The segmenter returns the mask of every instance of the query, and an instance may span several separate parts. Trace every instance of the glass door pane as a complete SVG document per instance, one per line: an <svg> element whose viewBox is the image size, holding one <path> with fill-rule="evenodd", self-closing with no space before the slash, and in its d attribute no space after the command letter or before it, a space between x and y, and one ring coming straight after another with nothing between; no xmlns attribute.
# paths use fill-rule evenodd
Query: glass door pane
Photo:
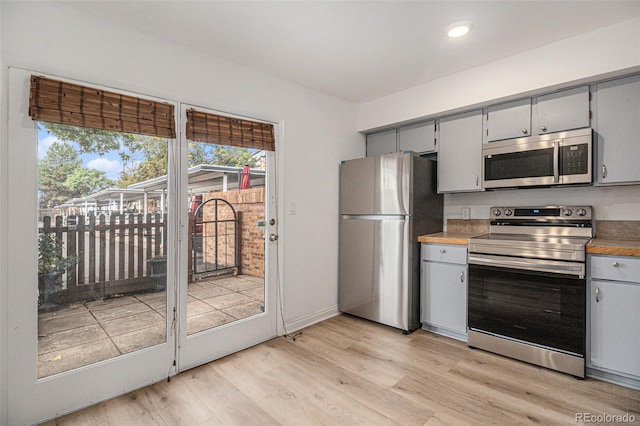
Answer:
<svg viewBox="0 0 640 426"><path fill-rule="evenodd" d="M264 244L266 153L262 151L188 141L189 168L187 174L189 226L187 320L187 334L196 333L239 320L264 312Z"/></svg>
<svg viewBox="0 0 640 426"><path fill-rule="evenodd" d="M38 122L38 377L45 377L165 342L166 338L166 232L167 192L166 183L168 143L166 139Z"/></svg>

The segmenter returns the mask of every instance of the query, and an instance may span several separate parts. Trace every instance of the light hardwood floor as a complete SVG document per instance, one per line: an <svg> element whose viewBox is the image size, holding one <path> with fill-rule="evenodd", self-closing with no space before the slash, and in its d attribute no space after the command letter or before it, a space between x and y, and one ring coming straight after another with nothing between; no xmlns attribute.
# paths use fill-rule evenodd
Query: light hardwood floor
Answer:
<svg viewBox="0 0 640 426"><path fill-rule="evenodd" d="M342 315L304 329L295 341L281 337L180 374L168 382L162 382L46 423L52 425L265 425L277 424L300 425L336 424L383 425L391 424L412 425L511 425L515 424L576 425L576 413L635 416L635 424L640 424L640 392L592 379L578 380L570 376L467 347L464 343L422 331L405 336L397 330L348 316Z"/></svg>

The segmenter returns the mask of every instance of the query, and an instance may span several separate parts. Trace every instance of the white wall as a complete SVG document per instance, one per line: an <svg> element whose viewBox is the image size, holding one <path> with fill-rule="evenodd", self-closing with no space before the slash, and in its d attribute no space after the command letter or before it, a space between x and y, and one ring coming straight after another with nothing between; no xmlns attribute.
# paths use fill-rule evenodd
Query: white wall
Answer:
<svg viewBox="0 0 640 426"><path fill-rule="evenodd" d="M566 86L575 83L592 80L598 76L620 74L620 70L640 69L640 17L624 22L557 42L458 73L360 105L358 112L358 131L365 131L403 122L469 108L475 105L485 105L492 101L530 95L543 89Z"/></svg>
<svg viewBox="0 0 640 426"><path fill-rule="evenodd" d="M0 374L3 378L0 381L0 424L6 423L7 415L7 407L6 405L8 382L4 379L7 375L7 329L3 325L0 329ZM7 282L5 265L7 261L6 250L6 241L0 237L0 324L8 324L6 304L7 288L5 284ZM7 205L6 195L3 189L7 178L4 174L7 169L6 164L6 155L7 157L6 145L3 141L7 140L7 122L2 118L0 118L0 206ZM6 117L7 106L8 108L5 83L7 77L5 72L6 68L2 55L0 55L0 117ZM6 215L1 207L0 208L0 236L7 235ZM0 31L0 53L2 49L4 39L1 29ZM3 8L0 3L0 28L3 18Z"/></svg>
<svg viewBox="0 0 640 426"><path fill-rule="evenodd" d="M284 293L283 297L285 322L298 324L302 321L312 321L319 315L337 309L338 196L338 165L341 160L364 156L363 137L356 132L356 106L250 69L200 53L187 47L161 41L102 20L55 2L2 2L2 53L4 65L24 68L223 111L283 123L284 131L277 155L282 207L296 203L297 215L280 214ZM6 137L3 133L2 150L6 145ZM6 89L6 76L2 82ZM6 126L6 116L1 123Z"/></svg>

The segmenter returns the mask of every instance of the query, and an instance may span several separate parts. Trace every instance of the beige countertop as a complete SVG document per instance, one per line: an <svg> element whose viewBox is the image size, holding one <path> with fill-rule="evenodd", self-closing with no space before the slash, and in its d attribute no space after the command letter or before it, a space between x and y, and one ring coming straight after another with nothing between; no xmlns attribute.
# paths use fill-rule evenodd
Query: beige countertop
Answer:
<svg viewBox="0 0 640 426"><path fill-rule="evenodd" d="M586 253L591 254L600 254L626 256L633 256L640 257L640 240L627 240L599 238L594 238L586 245ZM457 245L468 245L468 239L479 235L478 233L460 232L440 232L417 237L419 243L424 243L452 244Z"/></svg>
<svg viewBox="0 0 640 426"><path fill-rule="evenodd" d="M605 254L609 255L632 256L640 257L640 239L623 240L623 239L594 238L586 245L586 253L591 254Z"/></svg>
<svg viewBox="0 0 640 426"><path fill-rule="evenodd" d="M438 233L423 235L418 237L418 242L423 243L455 244L458 245L468 245L468 239L476 236L481 235L479 233L461 232L440 232Z"/></svg>

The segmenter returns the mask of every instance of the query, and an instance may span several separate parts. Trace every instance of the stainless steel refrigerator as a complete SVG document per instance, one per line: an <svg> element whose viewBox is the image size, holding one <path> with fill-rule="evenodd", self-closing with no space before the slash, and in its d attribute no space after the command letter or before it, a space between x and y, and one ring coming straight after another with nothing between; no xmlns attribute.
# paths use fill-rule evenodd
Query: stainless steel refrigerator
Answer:
<svg viewBox="0 0 640 426"><path fill-rule="evenodd" d="M436 193L436 162L412 153L394 153L342 162L340 166L339 285L339 307L340 311L381 323L410 332L420 327L420 247L416 236L442 231L443 218L443 196Z"/></svg>

